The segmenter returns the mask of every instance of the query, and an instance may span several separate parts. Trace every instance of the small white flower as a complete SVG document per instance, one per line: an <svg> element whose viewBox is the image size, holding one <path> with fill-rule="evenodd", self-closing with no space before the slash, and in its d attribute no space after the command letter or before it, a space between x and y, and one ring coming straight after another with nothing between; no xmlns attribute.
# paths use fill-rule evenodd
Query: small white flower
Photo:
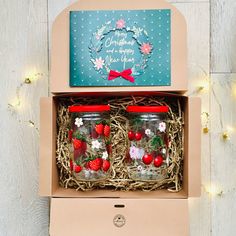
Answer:
<svg viewBox="0 0 236 236"><path fill-rule="evenodd" d="M108 158L108 154L106 150L104 153L103 151L102 158L104 160L106 160Z"/></svg>
<svg viewBox="0 0 236 236"><path fill-rule="evenodd" d="M145 132L145 133L148 137L149 135L150 137L151 131L150 129L146 129Z"/></svg>
<svg viewBox="0 0 236 236"><path fill-rule="evenodd" d="M93 141L92 142L92 149L99 149L101 145L101 143L97 140Z"/></svg>
<svg viewBox="0 0 236 236"><path fill-rule="evenodd" d="M142 171L143 169L143 168L140 164L137 168L138 171Z"/></svg>
<svg viewBox="0 0 236 236"><path fill-rule="evenodd" d="M149 137L155 136L154 135L154 134L150 129L146 129L145 132L145 134Z"/></svg>
<svg viewBox="0 0 236 236"><path fill-rule="evenodd" d="M83 119L81 118L76 118L75 120L75 124L78 128L83 125Z"/></svg>
<svg viewBox="0 0 236 236"><path fill-rule="evenodd" d="M165 132L166 128L166 123L162 122L160 123L159 124L159 128L160 132Z"/></svg>
<svg viewBox="0 0 236 236"><path fill-rule="evenodd" d="M162 150L163 155L164 154L166 154L166 149L164 147Z"/></svg>

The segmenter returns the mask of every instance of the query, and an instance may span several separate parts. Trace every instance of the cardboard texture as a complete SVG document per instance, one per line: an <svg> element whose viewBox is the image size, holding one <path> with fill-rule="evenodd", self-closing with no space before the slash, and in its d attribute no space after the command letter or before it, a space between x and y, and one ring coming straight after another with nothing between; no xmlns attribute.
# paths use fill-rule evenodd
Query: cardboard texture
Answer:
<svg viewBox="0 0 236 236"><path fill-rule="evenodd" d="M177 193L171 193L166 190L161 190L149 192L136 191L132 192L111 191L105 190L98 190L85 192L72 190L73 189L65 189L59 186L58 179L58 173L56 165L56 155L55 151L56 147L56 116L57 96L50 98L43 98L41 101L41 134L40 139L42 144L41 148L40 157L41 166L46 168L40 170L40 196L63 197L110 197L133 198L179 198L198 197L200 194L200 152L201 154L200 145L201 130L200 111L200 98L195 98L187 97L180 95L174 95L177 96L182 97L184 104L185 121L184 166L184 173L183 190Z"/></svg>
<svg viewBox="0 0 236 236"><path fill-rule="evenodd" d="M172 236L185 236L189 235L189 226L188 203L187 199L179 200L155 200L151 199L145 200L135 199L61 199L53 198L51 201L51 222L50 235L53 236L78 235L96 235L100 236L104 235L121 236L128 236L132 235L141 236L145 235L149 236L153 235ZM117 227L116 215L126 223L122 227Z"/></svg>
<svg viewBox="0 0 236 236"><path fill-rule="evenodd" d="M187 91L187 50L186 23L184 18L180 12L172 5L162 0L155 0L137 1L133 0L120 2L116 0L82 0L77 2L66 9L58 16L53 25L52 34L51 69L51 93L58 93L79 92L124 91L172 91L180 93ZM69 19L70 11L87 10L139 10L142 9L148 10L153 9L171 9L171 86L127 87L70 87L69 84L70 67L69 58L70 60L69 45Z"/></svg>
<svg viewBox="0 0 236 236"><path fill-rule="evenodd" d="M50 235L56 236L73 234L78 235L138 235L151 235L182 236L189 235L188 197L196 197L200 196L201 179L200 174L200 155L201 119L200 121L201 108L200 99L183 96L188 87L187 78L187 39L185 19L175 7L163 0L149 0L141 1L131 0L127 1L107 0L80 0L67 8L57 17L53 25L52 34L51 69L51 91L54 97L41 99L40 130L40 162L39 195L44 196L51 196L51 202ZM185 118L184 151L184 172L183 189L177 193L171 193L166 190L147 192L138 191L132 192L125 192L101 190L86 192L78 192L73 189L65 189L59 186L58 173L56 162L56 117L57 97L62 96L71 96L116 95L122 96L131 95L157 95L161 92L171 92L176 93L168 96L179 96L183 97ZM171 86L109 87L69 87L70 58L69 31L69 16L71 11L90 10L144 10L171 9ZM116 227L113 223L113 219L118 214L124 215L126 222L123 227ZM122 208L113 207L118 204L126 206ZM168 225L171 220L171 227Z"/></svg>

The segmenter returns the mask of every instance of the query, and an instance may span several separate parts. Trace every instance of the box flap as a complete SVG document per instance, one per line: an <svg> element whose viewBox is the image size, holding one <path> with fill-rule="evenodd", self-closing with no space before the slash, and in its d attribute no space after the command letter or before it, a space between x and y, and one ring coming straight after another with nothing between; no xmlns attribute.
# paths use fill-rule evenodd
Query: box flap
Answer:
<svg viewBox="0 0 236 236"><path fill-rule="evenodd" d="M189 235L189 224L188 203L187 199L175 200L165 200L161 199L156 200L150 199L145 200L133 199L75 199L51 198L50 235L53 236L78 235L94 236L92 235L102 236L106 235L119 236L126 236L134 235L139 236L148 235L177 236L185 236Z"/></svg>
<svg viewBox="0 0 236 236"><path fill-rule="evenodd" d="M52 39L51 64L51 89L52 93L90 92L99 92L140 91L166 91L182 93L186 92L188 88L187 81L187 48L186 23L182 14L171 4L163 0L156 1L156 0L137 1L133 0L129 1L122 1L122 5L119 1L113 0L80 0L63 11L56 19L53 26ZM69 87L69 80L70 55L69 38L70 32L69 25L70 11L103 10L144 10L171 9L171 64L171 86L152 86L144 87L146 86L132 87L121 87L117 86L113 87ZM88 62L86 65L91 62L87 58Z"/></svg>
<svg viewBox="0 0 236 236"><path fill-rule="evenodd" d="M188 108L188 131L187 129L188 135L188 161L188 193L189 197L200 197L201 193L201 102L200 98L196 97L189 97Z"/></svg>
<svg viewBox="0 0 236 236"><path fill-rule="evenodd" d="M52 160L53 152L55 149L53 143L52 137L53 133L53 99L51 98L41 98L40 101L40 136L39 167L39 195L42 196L50 196L52 192Z"/></svg>

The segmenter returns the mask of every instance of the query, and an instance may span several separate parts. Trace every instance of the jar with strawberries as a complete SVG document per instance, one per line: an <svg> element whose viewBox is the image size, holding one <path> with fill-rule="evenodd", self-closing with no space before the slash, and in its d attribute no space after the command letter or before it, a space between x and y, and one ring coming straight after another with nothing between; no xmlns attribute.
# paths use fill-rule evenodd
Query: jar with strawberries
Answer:
<svg viewBox="0 0 236 236"><path fill-rule="evenodd" d="M126 109L129 115L129 130L127 134L127 139L128 137L130 143L126 158L129 175L131 179L142 181L158 181L163 179L167 177L167 168L169 163L168 150L169 140L168 142L167 123L167 114L169 110L169 106L128 106Z"/></svg>
<svg viewBox="0 0 236 236"><path fill-rule="evenodd" d="M70 169L72 173L78 180L85 181L96 181L105 179L109 177L111 148L110 139L110 123L109 119L110 105L74 105L69 107L69 111L71 115L71 130L69 130L68 138L71 145L70 154Z"/></svg>

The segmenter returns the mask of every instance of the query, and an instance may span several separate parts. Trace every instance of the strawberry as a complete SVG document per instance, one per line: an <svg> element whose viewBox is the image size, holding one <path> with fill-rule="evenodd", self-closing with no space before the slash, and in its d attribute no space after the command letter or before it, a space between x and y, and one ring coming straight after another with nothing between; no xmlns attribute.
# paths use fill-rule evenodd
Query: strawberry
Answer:
<svg viewBox="0 0 236 236"><path fill-rule="evenodd" d="M142 135L141 132L136 132L135 134L135 138L138 142L139 141L142 139Z"/></svg>
<svg viewBox="0 0 236 236"><path fill-rule="evenodd" d="M98 171L102 166L103 161L102 160L101 158L96 158L96 159L89 161L89 167L91 170Z"/></svg>
<svg viewBox="0 0 236 236"><path fill-rule="evenodd" d="M69 130L68 133L68 137L69 141L72 141L73 130Z"/></svg>
<svg viewBox="0 0 236 236"><path fill-rule="evenodd" d="M153 160L153 156L150 154L145 154L142 159L144 164L149 165L151 164Z"/></svg>
<svg viewBox="0 0 236 236"><path fill-rule="evenodd" d="M73 169L74 165L72 160L70 160L70 170L73 171Z"/></svg>
<svg viewBox="0 0 236 236"><path fill-rule="evenodd" d="M110 162L107 160L103 160L102 168L104 172L107 172L109 170L110 166Z"/></svg>
<svg viewBox="0 0 236 236"><path fill-rule="evenodd" d="M77 150L81 148L82 146L82 141L78 139L73 139L73 145L75 150Z"/></svg>
<svg viewBox="0 0 236 236"><path fill-rule="evenodd" d="M161 155L157 155L159 156L155 157L154 162L154 166L156 167L160 167L162 165L163 161L163 157Z"/></svg>
<svg viewBox="0 0 236 236"><path fill-rule="evenodd" d="M95 127L95 129L98 135L99 133L99 135L103 134L104 130L104 126L101 122L99 125L98 123Z"/></svg>
<svg viewBox="0 0 236 236"><path fill-rule="evenodd" d="M105 137L109 137L110 133L110 126L106 125L104 127L104 135Z"/></svg>
<svg viewBox="0 0 236 236"><path fill-rule="evenodd" d="M133 131L129 131L128 133L128 137L130 141L134 140L135 138L135 133Z"/></svg>
<svg viewBox="0 0 236 236"><path fill-rule="evenodd" d="M74 168L75 173L78 173L82 171L82 167L79 165L75 165Z"/></svg>

